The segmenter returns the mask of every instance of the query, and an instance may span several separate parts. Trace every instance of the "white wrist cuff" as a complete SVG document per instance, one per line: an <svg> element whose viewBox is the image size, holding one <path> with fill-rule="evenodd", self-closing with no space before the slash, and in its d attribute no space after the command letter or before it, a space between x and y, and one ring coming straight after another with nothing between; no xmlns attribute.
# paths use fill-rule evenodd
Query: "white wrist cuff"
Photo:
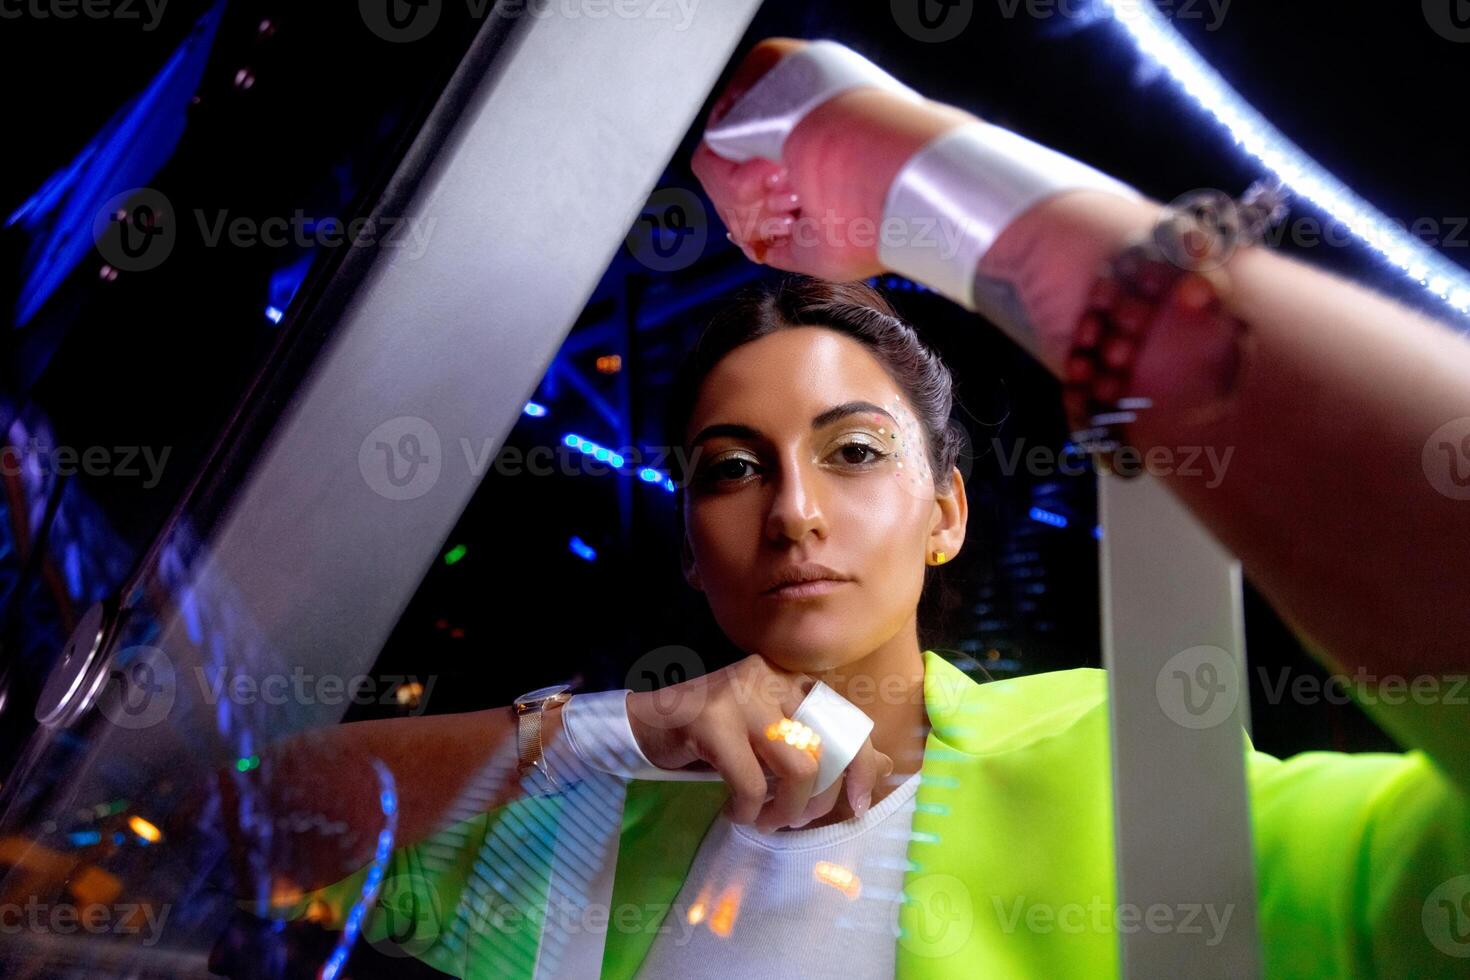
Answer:
<svg viewBox="0 0 1470 980"><path fill-rule="evenodd" d="M921 102L924 97L862 56L835 41L819 40L784 56L736 102L718 124L706 130L704 140L718 156L740 163L759 157L781 162L786 138L813 109L837 95L856 87L875 86Z"/></svg>
<svg viewBox="0 0 1470 980"><path fill-rule="evenodd" d="M576 694L562 708L562 732L570 748L582 763L596 770L631 779L661 778L659 774L668 772L657 767L645 756L637 742L628 719L627 702L630 690L622 690Z"/></svg>
<svg viewBox="0 0 1470 980"><path fill-rule="evenodd" d="M993 124L977 120L932 140L907 162L890 187L884 211L884 233L880 236L879 257L885 267L924 284L972 310L978 310L974 281L979 263L999 235L1023 212L1047 197L1066 190L1090 188L1140 199L1138 190L1068 156ZM1028 337L1015 337L1031 349ZM1012 330L1020 325L999 324Z"/></svg>

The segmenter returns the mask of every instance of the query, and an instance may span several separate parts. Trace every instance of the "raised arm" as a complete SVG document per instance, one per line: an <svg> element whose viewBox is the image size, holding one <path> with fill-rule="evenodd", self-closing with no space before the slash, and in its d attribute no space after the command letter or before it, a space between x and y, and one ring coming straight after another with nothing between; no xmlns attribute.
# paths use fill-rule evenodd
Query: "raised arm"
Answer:
<svg viewBox="0 0 1470 980"><path fill-rule="evenodd" d="M1223 476L1207 467L1160 476L1244 566L1249 577L1333 668L1374 677L1436 675L1470 669L1470 501L1454 490L1470 463L1470 346L1449 328L1359 285L1258 246L1238 251L1215 275L1225 290L1224 311L1247 325L1239 356L1225 317L1203 317L1174 305L1160 314L1136 365L1134 394L1154 400L1128 432L1139 450L1165 454L1177 463L1196 446L1227 462ZM902 170L931 141L978 120L966 111L867 85L845 91L811 109L786 137L781 165L760 157L737 163L701 144L693 167L749 257L786 270L831 278L859 279L886 271L873 230L882 228L891 187ZM1101 262L1152 228L1164 207L1144 197L1080 188L1051 195L1023 211L1000 232L975 269L992 319L1062 378L1073 335ZM768 41L751 54L713 114L713 124L800 41Z"/></svg>

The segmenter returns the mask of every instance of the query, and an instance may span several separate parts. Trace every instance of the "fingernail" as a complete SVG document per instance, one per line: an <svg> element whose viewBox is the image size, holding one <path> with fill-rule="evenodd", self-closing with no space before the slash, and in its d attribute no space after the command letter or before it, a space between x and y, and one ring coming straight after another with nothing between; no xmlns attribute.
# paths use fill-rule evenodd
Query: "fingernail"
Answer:
<svg viewBox="0 0 1470 980"><path fill-rule="evenodd" d="M778 187L786 180L789 174L785 168L769 173L765 179L765 184L767 188L774 189Z"/></svg>
<svg viewBox="0 0 1470 980"><path fill-rule="evenodd" d="M791 191L769 195L766 203L768 209L773 211L794 210L799 207L801 200L799 194Z"/></svg>

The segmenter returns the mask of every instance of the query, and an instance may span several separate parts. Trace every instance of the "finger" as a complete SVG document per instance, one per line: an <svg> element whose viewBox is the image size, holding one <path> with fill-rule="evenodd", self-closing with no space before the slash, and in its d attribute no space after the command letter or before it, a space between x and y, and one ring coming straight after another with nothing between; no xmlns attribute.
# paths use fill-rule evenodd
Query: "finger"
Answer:
<svg viewBox="0 0 1470 980"><path fill-rule="evenodd" d="M807 806L797 821L790 825L794 828L800 827L830 812L835 805L844 788L845 776L839 775L832 785L823 792L812 797Z"/></svg>
<svg viewBox="0 0 1470 980"><path fill-rule="evenodd" d="M784 688L780 693L778 699L780 710L784 716L789 718L793 716L810 691L817 684L817 679L807 673L778 670L785 682Z"/></svg>
<svg viewBox="0 0 1470 980"><path fill-rule="evenodd" d="M799 745L791 744L771 726L764 731L752 733L755 750L775 778L775 797L761 809L756 821L757 828L763 832L772 832L776 827L787 826L798 820L810 801L818 771L818 764L814 753Z"/></svg>
<svg viewBox="0 0 1470 980"><path fill-rule="evenodd" d="M766 194L764 205L769 214L780 216L794 212L801 206L801 198L799 194L789 189L779 188Z"/></svg>
<svg viewBox="0 0 1470 980"><path fill-rule="evenodd" d="M731 795L725 806L725 811L731 822L748 824L755 820L767 798L768 786L764 771L745 734L739 730L711 739L696 734L692 739L691 748L697 756L710 764L719 772Z"/></svg>
<svg viewBox="0 0 1470 980"><path fill-rule="evenodd" d="M865 739L856 756L845 771L847 800L852 813L856 816L863 815L871 803L872 796L881 776L882 760L886 760L891 772L892 760L880 753L874 748L870 739Z"/></svg>

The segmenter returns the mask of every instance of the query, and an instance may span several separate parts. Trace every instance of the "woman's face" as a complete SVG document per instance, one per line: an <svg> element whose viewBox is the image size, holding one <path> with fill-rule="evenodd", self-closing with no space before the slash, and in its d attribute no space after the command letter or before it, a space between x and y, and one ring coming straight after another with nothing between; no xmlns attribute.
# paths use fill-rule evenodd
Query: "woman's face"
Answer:
<svg viewBox="0 0 1470 980"><path fill-rule="evenodd" d="M685 571L691 585L705 592L719 625L739 648L795 671L827 671L865 657L906 630L913 636L926 563L937 550L953 557L962 545L966 512L963 484L956 470L940 481L946 496L937 494L922 427L902 391L863 343L821 326L781 330L731 351L705 378L685 435L693 472L685 497ZM782 571L809 562L825 566L847 580L818 586L803 596L768 591Z"/></svg>

